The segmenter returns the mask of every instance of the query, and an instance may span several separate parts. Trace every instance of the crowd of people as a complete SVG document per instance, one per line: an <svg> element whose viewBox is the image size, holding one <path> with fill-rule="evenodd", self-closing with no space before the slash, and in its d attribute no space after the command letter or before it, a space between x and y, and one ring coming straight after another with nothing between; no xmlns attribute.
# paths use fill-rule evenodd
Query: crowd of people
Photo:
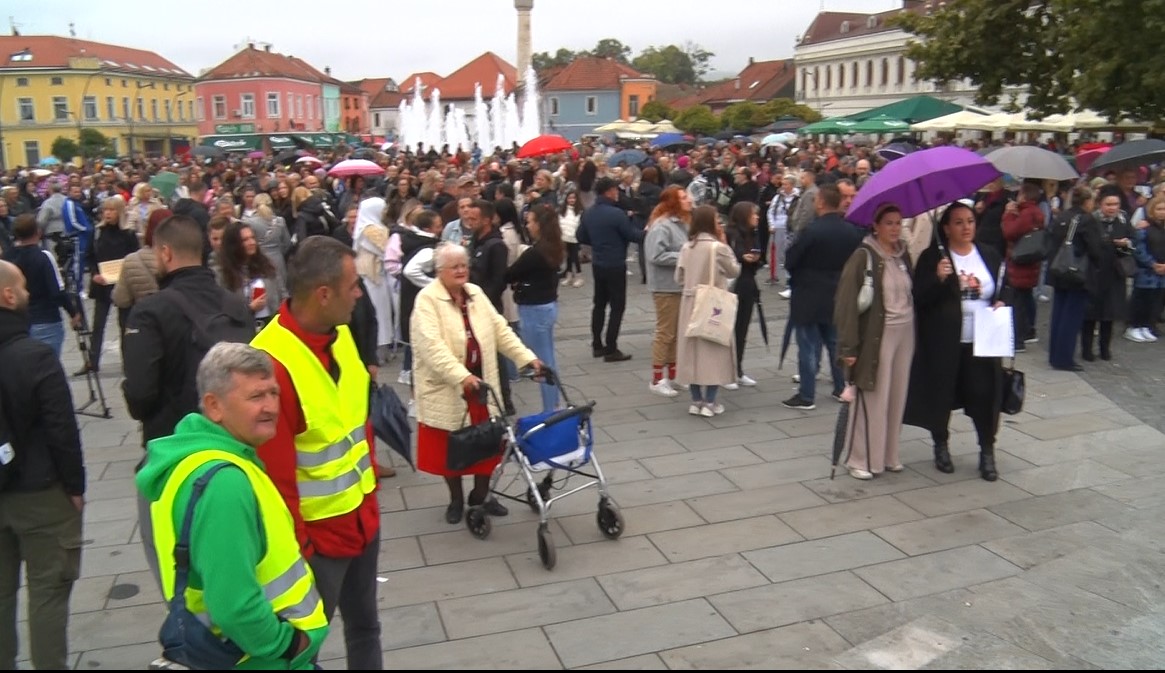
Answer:
<svg viewBox="0 0 1165 673"><path fill-rule="evenodd" d="M265 667L310 668L337 608L343 616L349 667L382 668L375 574L380 541L377 483L395 472L375 451L368 393L396 352L404 352L395 380L409 386L419 470L444 478L450 494L444 520L459 523L468 505L500 517L508 513L487 488L499 455L456 467L449 458L452 432L516 410L510 388L528 368L539 378L539 410L552 412L563 403L553 381L559 301L591 301L592 356L610 364L633 359L619 342L630 282L644 282L656 310L648 388L652 394L685 399L689 414L707 418L727 413L718 393L758 385L746 368L747 335L764 285L789 301L789 321L798 351L797 391L783 406L803 411L817 407L817 381L828 381L832 398L851 407L845 467L856 480L903 470L898 445L903 422L931 432L936 470L953 472L948 432L952 410L964 409L978 433L980 477L993 482L1003 369L1001 359L973 355L974 314L985 308L1013 305L1017 351L1036 342L1036 310L1053 290L1048 350L1053 368L1078 371L1077 342L1083 361L1109 360L1117 324L1132 343L1156 342L1165 289L1165 185L1145 197L1135 168L1077 184L1024 181L1015 192L1001 180L929 214L903 213L899 203L881 203L871 224L846 221L849 203L886 161L869 145L802 143L767 149L742 141L647 151L638 165L609 165L614 146L584 141L575 151L541 159L405 148L391 154L364 151L381 167L375 174L338 180L321 165L346 155L299 159L134 160L0 176L0 368L28 375L0 377L0 446L16 447L0 457L0 669L15 666L15 597L21 563L27 564L35 667L64 667L68 595L79 561L79 544L42 549L29 542L46 533L79 541L85 482L79 433L61 360L65 313L89 353L75 377L100 374L105 327L116 306L127 409L141 423L144 454L137 471L142 542L167 600L183 587L187 608L238 648L221 654ZM1046 262L1016 264L1010 254L1025 235L1042 229L1092 262L1084 279L1049 274ZM728 340L694 335L691 325L708 287L736 295ZM171 559L180 542L195 550L177 569ZM176 174L173 192L155 186L164 172Z"/></svg>

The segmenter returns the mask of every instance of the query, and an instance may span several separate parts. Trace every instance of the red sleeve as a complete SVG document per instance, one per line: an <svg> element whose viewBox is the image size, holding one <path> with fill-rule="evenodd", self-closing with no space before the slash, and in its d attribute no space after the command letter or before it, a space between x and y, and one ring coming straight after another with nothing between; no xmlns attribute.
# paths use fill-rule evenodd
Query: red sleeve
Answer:
<svg viewBox="0 0 1165 673"><path fill-rule="evenodd" d="M300 511L296 474L296 457L294 441L295 436L304 430L304 419L298 401L298 397L286 368L276 360L274 364L275 375L280 387L280 412L275 436L257 449L258 456L263 461L268 475L283 498L293 518L298 541L305 558L310 558L313 552Z"/></svg>
<svg viewBox="0 0 1165 673"><path fill-rule="evenodd" d="M1004 213L1002 219L1002 227L1004 238L1008 243L1013 244L1019 240L1023 235L1027 233L1027 229L1020 212L1009 212Z"/></svg>

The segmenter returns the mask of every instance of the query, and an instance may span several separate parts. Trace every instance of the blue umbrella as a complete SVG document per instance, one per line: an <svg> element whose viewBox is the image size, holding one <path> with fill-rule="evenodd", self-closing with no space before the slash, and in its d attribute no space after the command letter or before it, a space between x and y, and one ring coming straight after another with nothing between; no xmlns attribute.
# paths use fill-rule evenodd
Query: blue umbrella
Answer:
<svg viewBox="0 0 1165 673"><path fill-rule="evenodd" d="M651 143L651 147L665 148L680 145L691 145L692 141L688 139L681 133L665 133L656 137Z"/></svg>
<svg viewBox="0 0 1165 673"><path fill-rule="evenodd" d="M51 166L58 165L61 163L59 159L55 157L51 156L47 156L41 160L40 165L45 166Z"/></svg>
<svg viewBox="0 0 1165 673"><path fill-rule="evenodd" d="M891 143L877 150L876 154L888 161L892 161L898 159L914 152L918 149L915 145L903 142Z"/></svg>
<svg viewBox="0 0 1165 673"><path fill-rule="evenodd" d="M716 138L712 137L703 137L698 140L696 144L705 145L712 145L717 142Z"/></svg>
<svg viewBox="0 0 1165 673"><path fill-rule="evenodd" d="M608 165L613 166L617 166L621 165L628 166L634 166L639 164L646 160L647 156L645 152L635 149L627 149L616 153L608 158Z"/></svg>

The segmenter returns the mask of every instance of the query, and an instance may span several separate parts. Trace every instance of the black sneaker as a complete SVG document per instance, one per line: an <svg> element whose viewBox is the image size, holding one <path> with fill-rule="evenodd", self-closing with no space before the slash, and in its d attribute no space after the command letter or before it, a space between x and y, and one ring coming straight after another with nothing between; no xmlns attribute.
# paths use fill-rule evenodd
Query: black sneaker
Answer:
<svg viewBox="0 0 1165 673"><path fill-rule="evenodd" d="M604 355L604 361L609 363L614 362L621 362L630 360L633 357L629 354L625 354L617 349L614 349Z"/></svg>
<svg viewBox="0 0 1165 673"><path fill-rule="evenodd" d="M446 509L445 520L450 524L457 524L461 522L464 510L464 504L462 500L458 499L451 502Z"/></svg>
<svg viewBox="0 0 1165 673"><path fill-rule="evenodd" d="M781 404L786 408L802 410L814 410L816 407L815 403L801 398L799 394L796 394Z"/></svg>
<svg viewBox="0 0 1165 673"><path fill-rule="evenodd" d="M607 354L607 349L603 347L599 346L592 346L592 353L594 358L598 358L603 357Z"/></svg>

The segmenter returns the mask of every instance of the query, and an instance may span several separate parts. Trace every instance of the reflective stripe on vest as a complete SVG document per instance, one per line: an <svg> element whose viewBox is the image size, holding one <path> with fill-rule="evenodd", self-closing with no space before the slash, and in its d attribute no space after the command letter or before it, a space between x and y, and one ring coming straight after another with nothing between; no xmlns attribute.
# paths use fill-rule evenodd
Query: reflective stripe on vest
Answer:
<svg viewBox="0 0 1165 673"><path fill-rule="evenodd" d="M317 356L294 334L281 325L277 319L270 322L252 341L252 345L267 352L285 367L295 389L305 421L305 430L295 437L296 474L300 514L305 521L314 521L346 514L357 509L376 486L366 429L370 379L347 326L339 326L330 352L340 373L338 381L334 381Z"/></svg>
<svg viewBox="0 0 1165 673"><path fill-rule="evenodd" d="M173 552L185 507L177 511L174 504L184 484L193 483L193 474L208 463L225 461L241 469L248 478L258 506L258 522L262 527L266 550L256 567L254 579L260 586L274 613L297 628L305 631L327 626L322 602L314 584L314 576L300 553L293 520L281 496L268 476L256 464L234 454L218 450L207 450L192 454L181 461L168 476L159 500L152 502L150 510L155 539L154 551L158 558L163 592L167 602L173 598L175 575ZM216 633L221 632L213 623L206 606L203 589L188 586L185 597L188 610ZM194 575L192 570L191 584L205 580ZM228 578L230 582L241 583L244 578Z"/></svg>

